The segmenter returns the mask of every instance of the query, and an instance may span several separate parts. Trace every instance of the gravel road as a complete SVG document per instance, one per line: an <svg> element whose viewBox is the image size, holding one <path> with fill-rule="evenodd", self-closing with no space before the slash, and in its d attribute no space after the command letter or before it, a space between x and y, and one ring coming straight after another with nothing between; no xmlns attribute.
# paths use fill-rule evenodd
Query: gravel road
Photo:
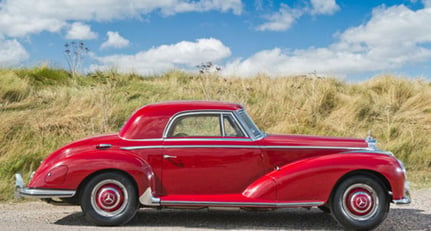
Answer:
<svg viewBox="0 0 431 231"><path fill-rule="evenodd" d="M268 212L238 211L179 210L167 209L168 210L140 209L136 217L127 225L120 227L94 227L86 221L79 206L55 206L38 201L0 203L0 230L42 230L46 231L102 230L215 230L343 230L330 216L317 209L284 209ZM431 188L412 191L413 204L401 206L392 205L387 219L376 230L400 231L411 230L424 230L431 231Z"/></svg>

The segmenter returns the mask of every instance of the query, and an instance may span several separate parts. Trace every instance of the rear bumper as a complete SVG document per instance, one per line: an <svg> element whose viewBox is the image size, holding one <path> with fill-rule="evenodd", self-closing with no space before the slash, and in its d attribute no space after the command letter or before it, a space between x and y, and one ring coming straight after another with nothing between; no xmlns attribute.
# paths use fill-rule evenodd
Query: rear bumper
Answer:
<svg viewBox="0 0 431 231"><path fill-rule="evenodd" d="M29 188L25 187L25 184L21 175L21 174L17 173L16 175L15 173L15 191L14 195L16 199L23 198L51 198L55 197L60 198L67 198L72 197L76 194L76 190L67 190L49 189L33 188Z"/></svg>

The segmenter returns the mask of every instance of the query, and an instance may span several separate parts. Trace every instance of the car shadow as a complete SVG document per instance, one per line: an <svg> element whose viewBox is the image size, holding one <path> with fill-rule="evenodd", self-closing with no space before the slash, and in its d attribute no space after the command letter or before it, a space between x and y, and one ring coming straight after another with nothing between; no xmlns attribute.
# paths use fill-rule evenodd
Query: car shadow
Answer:
<svg viewBox="0 0 431 231"><path fill-rule="evenodd" d="M310 210L304 209L281 209L267 212L261 211L209 211L205 209L197 210L185 210L165 209L161 210L153 209L140 209L133 220L128 223L125 227L175 227L209 229L242 230L258 229L271 230L289 229L308 230L343 230L343 228L334 220L330 214L324 213L319 210L314 208ZM390 210L387 219L375 230L431 230L431 214L424 214L422 210L406 208L395 208ZM92 224L86 221L82 212L77 212L60 219L54 223L58 225L79 226L92 226Z"/></svg>

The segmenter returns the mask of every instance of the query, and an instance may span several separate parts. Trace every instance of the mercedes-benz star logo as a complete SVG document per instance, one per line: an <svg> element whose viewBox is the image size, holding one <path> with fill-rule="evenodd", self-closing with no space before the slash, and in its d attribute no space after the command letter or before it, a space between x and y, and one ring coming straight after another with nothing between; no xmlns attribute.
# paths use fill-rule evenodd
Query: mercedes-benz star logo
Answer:
<svg viewBox="0 0 431 231"><path fill-rule="evenodd" d="M114 195L113 195L110 193L106 193L104 197L104 199L103 199L106 204L112 204L114 201Z"/></svg>
<svg viewBox="0 0 431 231"><path fill-rule="evenodd" d="M363 198L361 197L357 199L357 206L361 208L363 208L367 205L367 201Z"/></svg>

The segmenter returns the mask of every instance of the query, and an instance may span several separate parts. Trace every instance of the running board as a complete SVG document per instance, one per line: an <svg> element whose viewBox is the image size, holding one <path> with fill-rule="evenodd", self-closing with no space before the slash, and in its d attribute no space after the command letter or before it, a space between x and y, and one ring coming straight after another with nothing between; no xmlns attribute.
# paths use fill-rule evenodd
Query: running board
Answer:
<svg viewBox="0 0 431 231"><path fill-rule="evenodd" d="M291 202L283 203L285 202L280 203L256 202L225 202L205 201L160 201L160 205L165 206L188 206L211 207L248 207L271 208L278 208L301 207L311 207L324 205L324 202Z"/></svg>
<svg viewBox="0 0 431 231"><path fill-rule="evenodd" d="M302 207L311 207L324 205L326 203L323 201L294 202L275 202L253 201L247 201L246 197L244 201L200 201L170 200L162 200L159 198L153 196L149 186L139 198L140 203L145 206L174 206L197 207L238 207L276 208Z"/></svg>

